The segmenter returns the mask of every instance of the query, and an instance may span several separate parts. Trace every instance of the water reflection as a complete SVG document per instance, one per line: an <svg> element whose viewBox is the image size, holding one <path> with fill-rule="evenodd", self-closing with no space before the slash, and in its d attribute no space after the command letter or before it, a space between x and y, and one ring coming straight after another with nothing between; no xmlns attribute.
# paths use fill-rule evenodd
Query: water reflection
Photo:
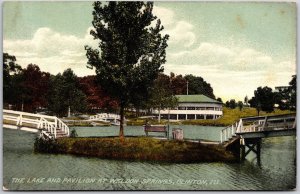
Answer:
<svg viewBox="0 0 300 194"><path fill-rule="evenodd" d="M257 165L255 158L255 154L249 154L246 161L234 164L220 163L173 164L166 163L146 162L137 162L110 160L88 157L79 157L70 155L38 154L33 152L33 144L35 135L27 132L3 129L3 183L6 188L13 190L285 190L294 188L296 184L296 168L295 161L296 153L295 137L285 137L265 139L262 143L261 162L261 166ZM114 179L139 179L139 184L101 182L97 182L92 184L68 183L28 183L20 184L12 183L12 178L20 177L31 178L35 177L56 178L86 178L105 179L109 180ZM195 128L184 134L193 134L200 132L202 136L216 138L211 135L205 135L201 128ZM96 135L99 131L92 128L87 130L86 129L78 130L80 135L91 134L88 130L93 131ZM164 180L169 181L170 179L172 184L167 184L170 182L161 182ZM217 135L219 131L216 129L213 133ZM115 133L112 131L107 131L107 133ZM143 180L149 180L146 182L142 183ZM140 130L138 127L134 130Z"/></svg>

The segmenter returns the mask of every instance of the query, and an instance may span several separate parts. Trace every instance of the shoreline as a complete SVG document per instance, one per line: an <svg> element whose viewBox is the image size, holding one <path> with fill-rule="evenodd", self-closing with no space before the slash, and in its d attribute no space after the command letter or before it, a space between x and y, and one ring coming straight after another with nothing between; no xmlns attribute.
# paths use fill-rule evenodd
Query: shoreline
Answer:
<svg viewBox="0 0 300 194"><path fill-rule="evenodd" d="M230 162L228 163L238 162L238 160L233 153L227 150L222 146L218 144L173 140L157 139L149 137L125 137L121 139L118 137L76 137L74 138L60 138L54 141L36 140L34 147L34 152L57 154L68 154L80 156L93 157L104 159L126 160L133 161L148 161L174 163L189 163L212 162Z"/></svg>

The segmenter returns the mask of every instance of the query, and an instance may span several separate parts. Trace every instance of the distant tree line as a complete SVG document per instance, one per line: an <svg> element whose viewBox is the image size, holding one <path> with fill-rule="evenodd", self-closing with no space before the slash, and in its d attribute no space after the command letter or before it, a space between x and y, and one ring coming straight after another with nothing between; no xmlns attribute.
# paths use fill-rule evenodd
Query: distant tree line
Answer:
<svg viewBox="0 0 300 194"><path fill-rule="evenodd" d="M73 113L80 112L89 112L96 108L97 109L117 109L117 102L105 94L97 85L95 81L95 76L89 76L81 78L76 76L74 72L70 69L66 69L62 74L52 75L47 72L42 72L38 66L34 64L29 64L26 68L22 69L16 62L16 58L4 52L3 57L4 66L3 71L4 76L3 83L3 99L4 107L9 108L8 106L12 106L11 109L30 112L34 112L46 110L50 114L54 114L58 116L67 116L69 108Z"/></svg>
<svg viewBox="0 0 300 194"><path fill-rule="evenodd" d="M275 107L279 108L281 110L290 110L295 111L296 109L296 87L297 89L296 82L297 78L295 74L289 83L289 86L288 86L283 89L277 91L273 91L272 88L266 86L264 87L259 87L254 91L254 95L249 101L247 96L245 97L244 102L240 101L237 102L233 99L230 100L225 102L225 106L229 108L234 109L237 107L241 110L246 105L247 107L249 102L249 105L257 110L257 114L259 115L261 110L262 111L269 112L273 112Z"/></svg>
<svg viewBox="0 0 300 194"><path fill-rule="evenodd" d="M258 87L254 92L254 97L253 97L249 100L250 106L256 108L257 112L258 116L260 112L260 111L273 112L274 110L275 104L277 105L279 109L284 110L290 110L295 111L296 109L296 87L297 89L296 82L297 78L296 75L294 75L286 88L278 91L272 91L272 88L266 86L264 87Z"/></svg>
<svg viewBox="0 0 300 194"><path fill-rule="evenodd" d="M73 113L91 113L97 111L117 112L119 108L119 101L109 96L100 85L97 76L92 75L83 77L77 77L75 73L70 69L66 69L63 73L59 73L56 75L41 71L38 65L33 64L29 64L26 68L22 69L17 63L16 57L4 52L3 57L3 97L4 107L7 109L9 105L11 109L27 111L27 112L48 111L48 114L53 114L59 116L66 116L69 109ZM203 94L215 99L212 86L199 76L189 75L182 76L171 73L170 76L160 73L149 91L150 91L148 100L143 99L136 95L134 102L130 106L136 110L138 117L140 109L149 110L153 108L162 109L174 106L178 103L174 95L187 94L187 81L188 83L188 94ZM217 99L222 101L220 98Z"/></svg>

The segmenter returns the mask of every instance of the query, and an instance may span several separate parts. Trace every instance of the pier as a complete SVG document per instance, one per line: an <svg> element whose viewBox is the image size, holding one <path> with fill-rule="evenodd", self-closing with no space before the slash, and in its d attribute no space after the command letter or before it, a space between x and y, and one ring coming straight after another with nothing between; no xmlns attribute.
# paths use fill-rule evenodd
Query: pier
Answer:
<svg viewBox="0 0 300 194"><path fill-rule="evenodd" d="M296 136L296 114L284 114L286 115L263 116L242 118L237 122L223 129L220 133L220 143L227 149L233 151L240 160L245 160L246 157L251 151L256 154L258 162L260 162L261 146L262 138L276 137L283 136Z"/></svg>

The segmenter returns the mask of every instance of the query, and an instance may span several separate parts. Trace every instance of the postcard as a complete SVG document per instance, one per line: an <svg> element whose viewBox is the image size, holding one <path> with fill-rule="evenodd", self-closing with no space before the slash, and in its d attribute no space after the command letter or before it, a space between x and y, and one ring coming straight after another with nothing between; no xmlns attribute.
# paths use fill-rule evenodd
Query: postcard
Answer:
<svg viewBox="0 0 300 194"><path fill-rule="evenodd" d="M16 191L250 191L287 191L296 189L296 65L297 7L295 2L287 2L167 1L144 2L138 1L110 1L106 2L80 1L7 1L2 3L3 15L3 118L3 190Z"/></svg>

